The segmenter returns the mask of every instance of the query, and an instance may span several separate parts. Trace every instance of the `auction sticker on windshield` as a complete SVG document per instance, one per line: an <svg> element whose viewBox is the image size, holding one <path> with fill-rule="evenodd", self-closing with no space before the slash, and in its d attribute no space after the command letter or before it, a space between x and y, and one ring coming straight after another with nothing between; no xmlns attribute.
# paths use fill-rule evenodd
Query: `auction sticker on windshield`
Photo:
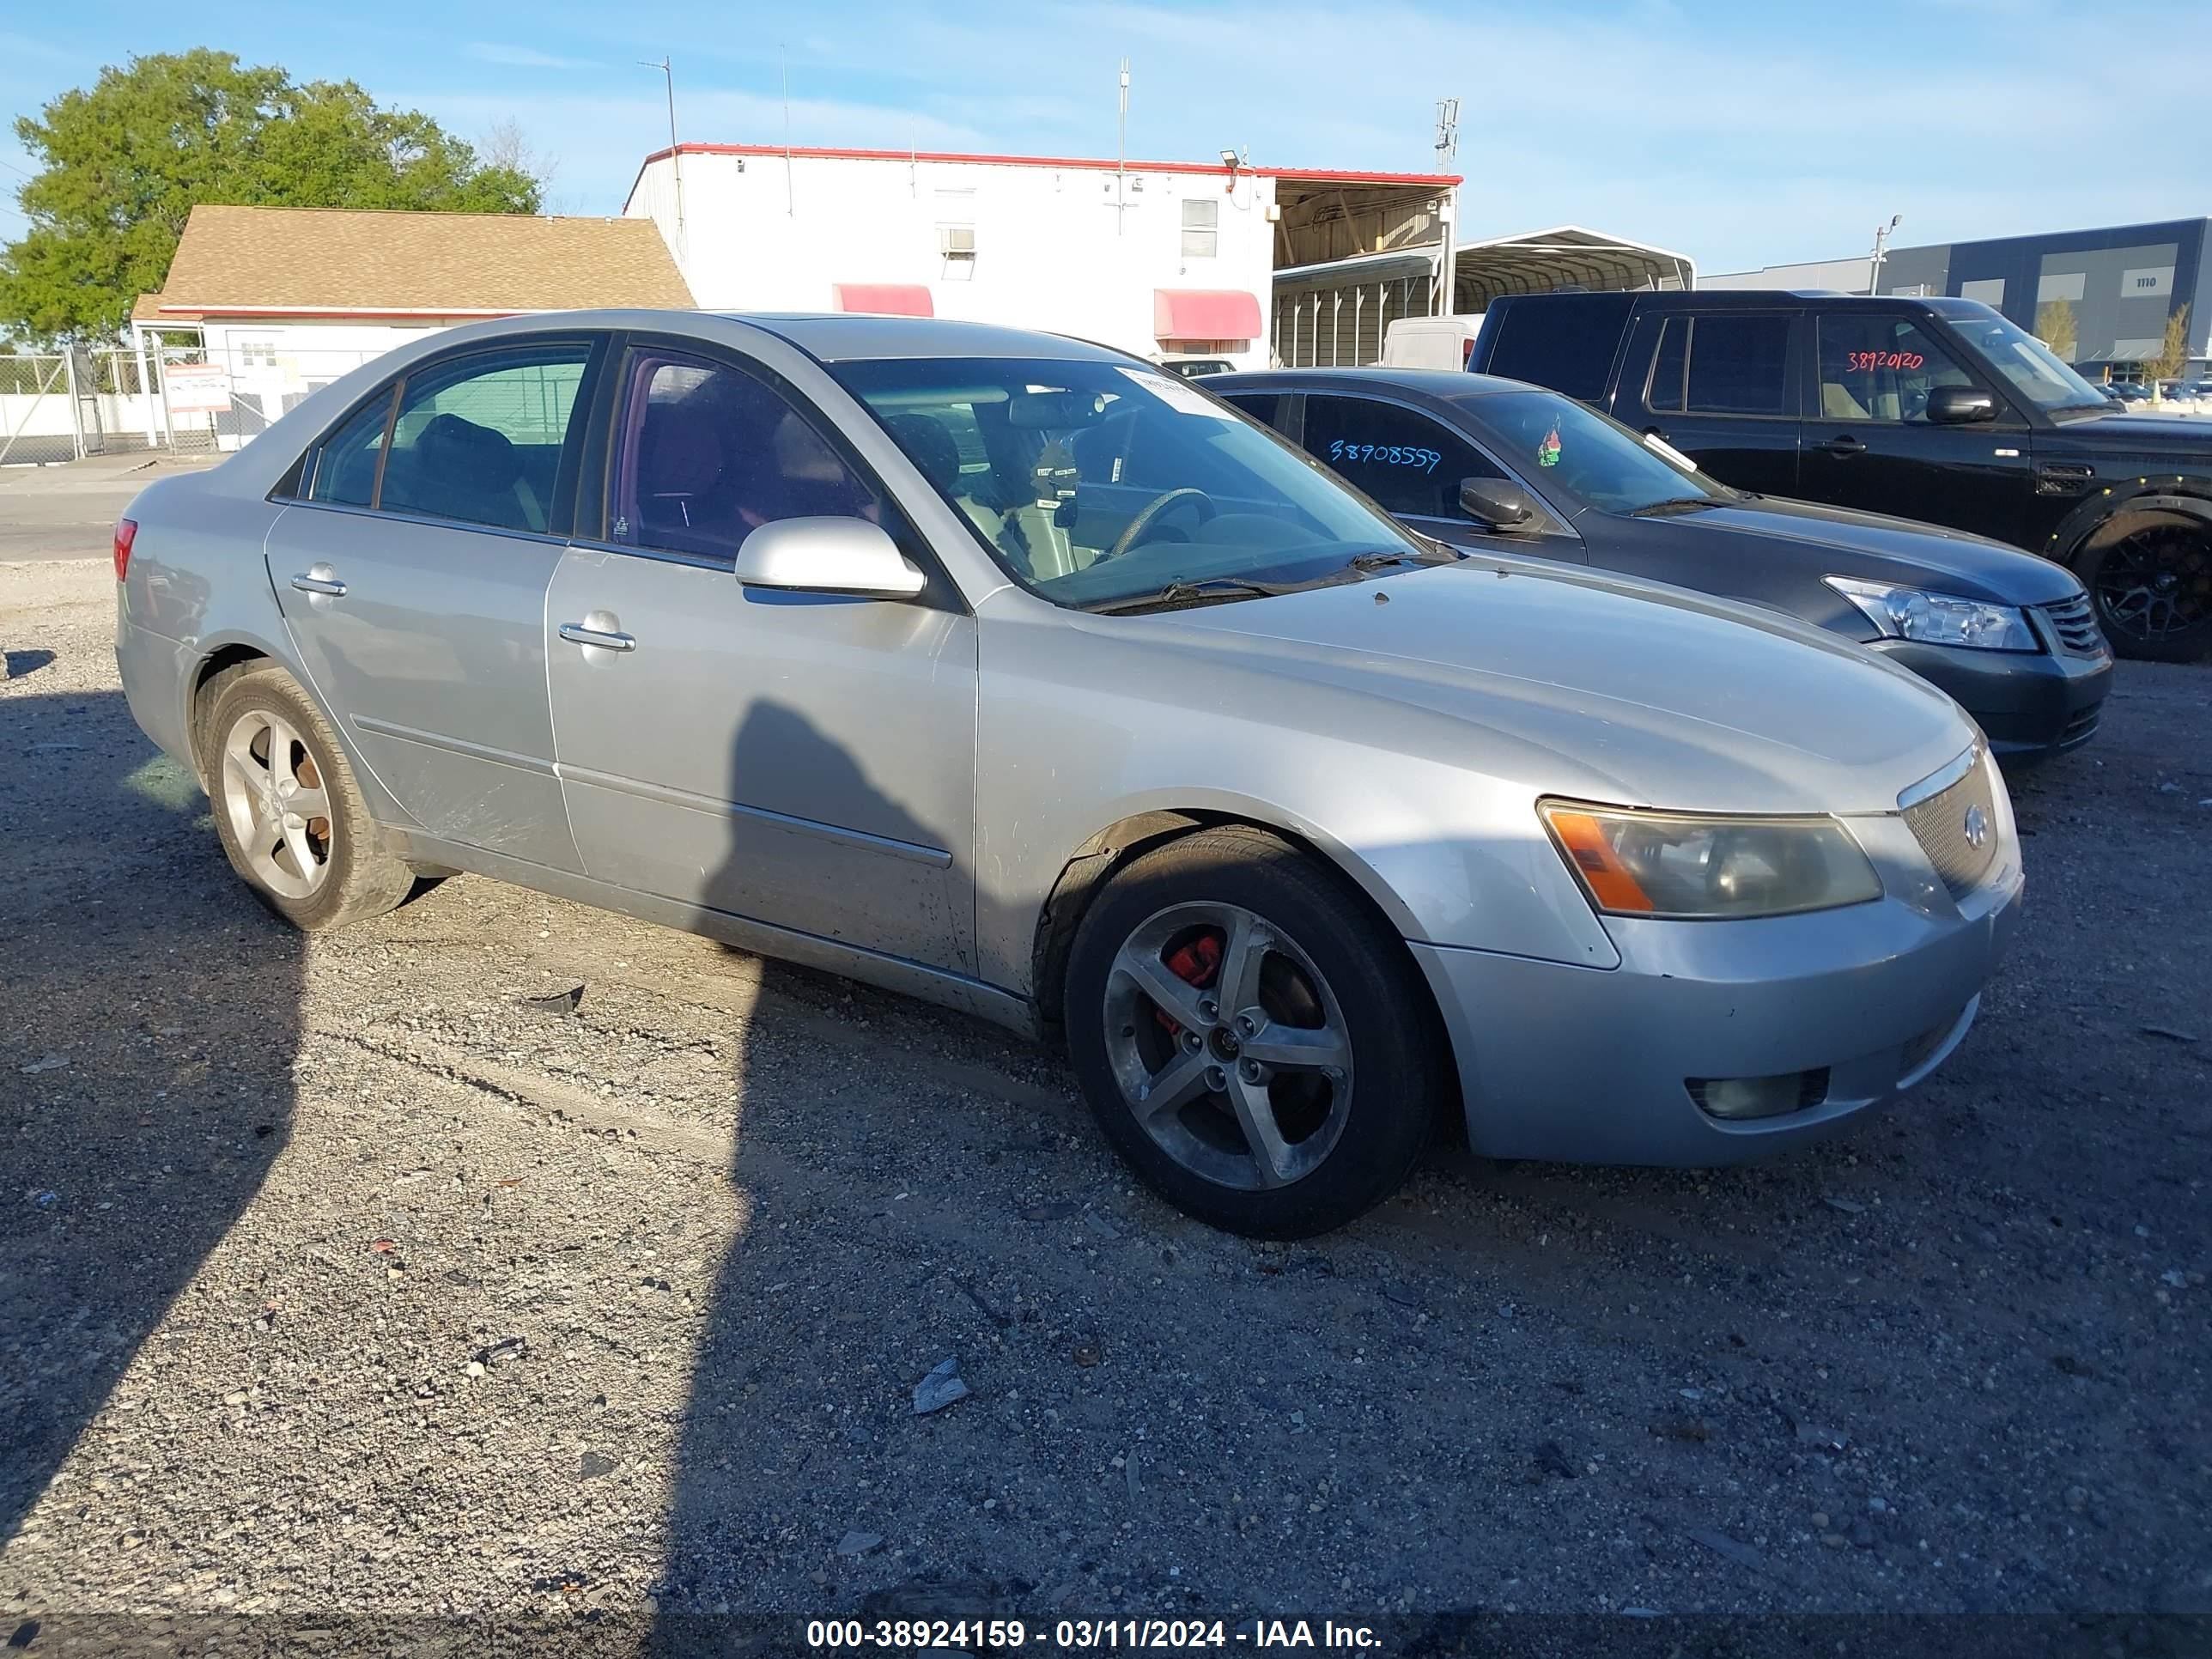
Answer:
<svg viewBox="0 0 2212 1659"><path fill-rule="evenodd" d="M1170 374L1124 368L1120 371L1131 380L1179 412L1224 421L1232 418L1228 412L1191 386L1186 380Z"/></svg>

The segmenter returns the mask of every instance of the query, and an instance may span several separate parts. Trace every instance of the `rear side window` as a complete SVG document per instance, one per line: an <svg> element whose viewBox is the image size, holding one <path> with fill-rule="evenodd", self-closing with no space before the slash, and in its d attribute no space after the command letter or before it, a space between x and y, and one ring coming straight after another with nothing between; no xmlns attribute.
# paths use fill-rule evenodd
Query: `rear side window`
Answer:
<svg viewBox="0 0 2212 1659"><path fill-rule="evenodd" d="M1458 485L1465 477L1502 478L1504 472L1463 438L1432 417L1401 406L1364 398L1309 395L1305 404L1304 447L1313 456L1394 514L1459 518Z"/></svg>
<svg viewBox="0 0 2212 1659"><path fill-rule="evenodd" d="M1504 306L1485 368L1489 374L1547 386L1585 401L1598 401L1605 393L1615 354L1636 296L1625 294L1577 295L1571 300L1541 298Z"/></svg>
<svg viewBox="0 0 2212 1659"><path fill-rule="evenodd" d="M1790 317L1780 314L1715 313L1668 316L1662 329L1647 396L1647 407L1656 412L1782 415L1789 412L1787 370Z"/></svg>
<svg viewBox="0 0 2212 1659"><path fill-rule="evenodd" d="M1285 430L1282 412L1285 399L1279 393L1242 392L1224 394L1225 400L1253 419L1280 431Z"/></svg>
<svg viewBox="0 0 2212 1659"><path fill-rule="evenodd" d="M447 362L408 376L390 438L378 507L490 527L542 533L548 532L561 458L589 351L587 345L563 343L486 351Z"/></svg>

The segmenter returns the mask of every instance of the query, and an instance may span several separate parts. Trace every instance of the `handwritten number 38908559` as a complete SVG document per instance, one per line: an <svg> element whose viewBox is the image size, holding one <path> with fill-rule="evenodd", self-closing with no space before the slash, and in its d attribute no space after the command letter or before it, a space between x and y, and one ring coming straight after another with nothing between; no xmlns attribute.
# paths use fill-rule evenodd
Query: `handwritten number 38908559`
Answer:
<svg viewBox="0 0 2212 1659"><path fill-rule="evenodd" d="M1370 444L1333 440L1328 447L1328 457L1332 462L1364 463L1414 468L1432 473L1442 459L1440 452L1420 447Z"/></svg>

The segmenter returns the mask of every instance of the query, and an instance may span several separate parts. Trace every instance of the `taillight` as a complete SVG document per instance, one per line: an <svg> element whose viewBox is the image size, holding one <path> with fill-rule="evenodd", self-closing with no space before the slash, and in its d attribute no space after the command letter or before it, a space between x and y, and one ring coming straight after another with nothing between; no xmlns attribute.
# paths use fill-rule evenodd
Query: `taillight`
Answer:
<svg viewBox="0 0 2212 1659"><path fill-rule="evenodd" d="M126 517L118 520L113 534L112 554L115 577L119 583L125 579L132 548L138 526L135 521Z"/></svg>

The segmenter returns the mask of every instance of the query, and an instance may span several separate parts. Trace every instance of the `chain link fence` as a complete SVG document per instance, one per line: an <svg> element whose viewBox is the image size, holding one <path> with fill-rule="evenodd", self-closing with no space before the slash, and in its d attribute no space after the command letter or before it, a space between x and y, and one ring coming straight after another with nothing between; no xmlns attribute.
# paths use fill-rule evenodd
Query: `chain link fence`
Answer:
<svg viewBox="0 0 2212 1659"><path fill-rule="evenodd" d="M126 451L164 450L187 454L235 451L319 388L380 354L371 349L290 348L280 341L261 340L185 345L77 349L60 353L0 356L0 465L49 463Z"/></svg>

